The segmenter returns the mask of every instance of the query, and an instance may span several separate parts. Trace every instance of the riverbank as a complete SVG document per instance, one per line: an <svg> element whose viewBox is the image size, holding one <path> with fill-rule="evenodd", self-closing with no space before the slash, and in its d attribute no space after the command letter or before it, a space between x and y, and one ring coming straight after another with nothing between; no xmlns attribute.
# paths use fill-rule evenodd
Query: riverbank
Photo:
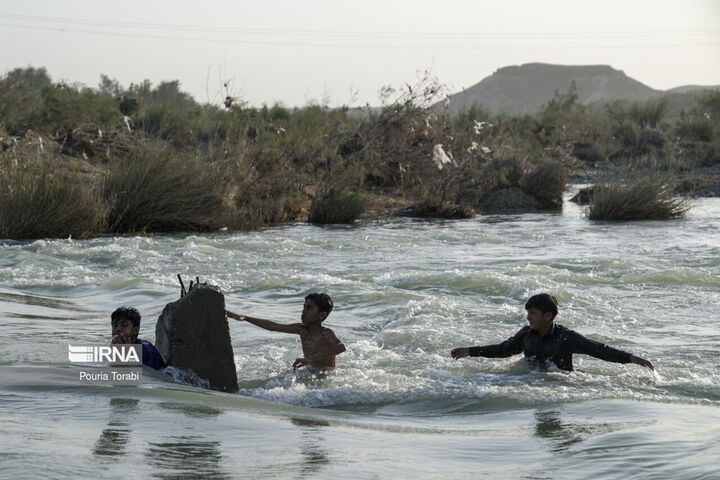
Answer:
<svg viewBox="0 0 720 480"><path fill-rule="evenodd" d="M199 104L180 90L178 82L167 82L154 87L147 82L125 88L105 77L98 90L52 82L42 68L14 70L0 80L1 117L0 130L0 237L18 239L152 232L246 230L287 222L305 221L317 224L350 223L363 218L383 218L392 215L465 219L476 214L507 212L558 211L568 180L622 184L629 179L645 178L655 191L695 197L720 194L720 91L698 93L695 106L672 122L663 120L668 104L661 98L643 103L589 107L578 103L576 92L558 93L537 115L497 116L478 105L458 114L432 106L442 88L430 78L403 89L381 109L369 109L364 116L350 115L347 108L329 109L319 104L290 110L278 105L257 109L230 102L227 108ZM648 218L676 218L662 213Z"/></svg>

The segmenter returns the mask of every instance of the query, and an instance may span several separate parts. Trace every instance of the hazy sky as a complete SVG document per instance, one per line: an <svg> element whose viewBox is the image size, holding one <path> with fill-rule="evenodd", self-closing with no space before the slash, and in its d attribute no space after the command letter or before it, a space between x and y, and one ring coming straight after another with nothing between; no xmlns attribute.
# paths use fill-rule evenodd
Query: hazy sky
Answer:
<svg viewBox="0 0 720 480"><path fill-rule="evenodd" d="M53 79L98 86L101 73L118 80L124 87L148 79L155 85L164 80L179 80L182 88L201 102L220 102L227 92L223 84L229 81L229 93L255 105L280 102L287 106L304 105L311 101L340 105L378 104L378 90L387 84L397 88L404 83L414 83L422 72L429 69L452 93L471 86L505 66L533 62L564 64L607 64L658 90L689 84L720 85L720 0L605 0L601 1L559 0L438 1L418 0L252 0L0 0L0 73L28 65L46 68Z"/></svg>

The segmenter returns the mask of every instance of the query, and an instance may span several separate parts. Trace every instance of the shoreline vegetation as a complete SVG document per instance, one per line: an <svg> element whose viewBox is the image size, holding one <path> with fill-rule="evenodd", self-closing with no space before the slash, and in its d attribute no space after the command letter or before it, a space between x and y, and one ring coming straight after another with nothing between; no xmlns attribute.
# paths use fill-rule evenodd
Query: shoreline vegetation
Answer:
<svg viewBox="0 0 720 480"><path fill-rule="evenodd" d="M0 78L0 238L17 239L84 237L107 234L254 229L285 222L305 221L317 224L347 223L399 215L436 218L463 218L499 212L559 211L568 182L593 184L577 196L588 220L658 220L683 218L692 196L720 196L720 90L697 92L694 107L682 111L678 119L666 120L666 97L642 102L587 106L580 104L574 87L556 94L536 115L495 115L478 104L458 114L442 107L443 87L428 75L396 91L385 87L380 93L382 108L330 108L318 103L299 108L270 107L252 108L229 96L224 106L200 105L173 81L154 86L148 81L125 88L103 75L97 88L53 82L43 67L15 69Z"/></svg>

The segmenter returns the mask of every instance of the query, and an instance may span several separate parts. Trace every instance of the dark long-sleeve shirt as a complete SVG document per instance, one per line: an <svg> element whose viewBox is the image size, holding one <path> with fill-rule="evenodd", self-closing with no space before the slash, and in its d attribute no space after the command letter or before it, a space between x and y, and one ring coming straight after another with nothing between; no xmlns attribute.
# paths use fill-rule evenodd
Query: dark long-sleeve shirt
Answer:
<svg viewBox="0 0 720 480"><path fill-rule="evenodd" d="M551 359L559 369L573 371L572 358L573 353L586 354L607 361L619 363L630 363L632 358L631 354L586 338L574 331L554 323L549 332L542 339L537 332L526 326L519 331L512 337L497 345L479 346L469 348L469 355L496 358L508 357L523 352L526 358L533 359L545 365Z"/></svg>
<svg viewBox="0 0 720 480"><path fill-rule="evenodd" d="M146 340L136 339L136 344L141 344L142 348L142 363L156 370L159 370L166 367L165 363L162 357L153 344Z"/></svg>

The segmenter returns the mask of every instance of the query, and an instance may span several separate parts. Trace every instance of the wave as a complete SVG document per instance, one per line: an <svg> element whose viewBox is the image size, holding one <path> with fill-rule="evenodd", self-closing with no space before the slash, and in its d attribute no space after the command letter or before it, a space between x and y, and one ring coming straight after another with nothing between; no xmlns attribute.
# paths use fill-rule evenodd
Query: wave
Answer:
<svg viewBox="0 0 720 480"><path fill-rule="evenodd" d="M410 290L438 290L456 293L467 292L475 292L496 295L507 291L508 285L512 285L512 281L508 276L490 271L466 271L455 269L441 272L423 271L400 273L386 273L374 279L374 283L379 286L387 286Z"/></svg>

